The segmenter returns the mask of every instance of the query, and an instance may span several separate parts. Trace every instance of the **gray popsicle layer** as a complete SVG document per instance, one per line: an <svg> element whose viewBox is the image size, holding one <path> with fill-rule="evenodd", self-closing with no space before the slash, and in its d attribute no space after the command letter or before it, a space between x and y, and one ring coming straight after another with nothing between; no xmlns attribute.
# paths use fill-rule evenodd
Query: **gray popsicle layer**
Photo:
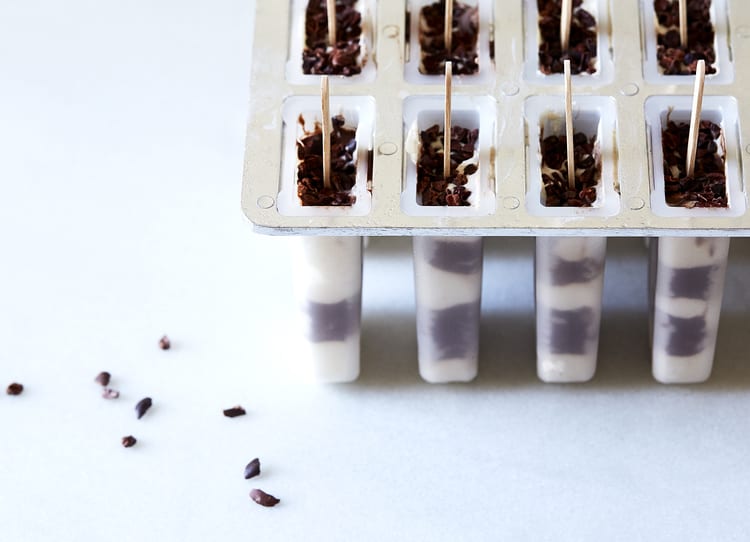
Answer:
<svg viewBox="0 0 750 542"><path fill-rule="evenodd" d="M440 270L453 273L462 274L473 274L481 271L483 259L482 242L481 238L471 242L463 241L435 241L433 245L434 249L429 258L430 265Z"/></svg>
<svg viewBox="0 0 750 542"><path fill-rule="evenodd" d="M311 342L344 341L358 330L360 326L361 310L361 290L356 295L346 300L336 303L320 303L308 301L303 309L308 316L308 327L306 335Z"/></svg>
<svg viewBox="0 0 750 542"><path fill-rule="evenodd" d="M470 303L457 305L440 310L426 310L419 320L419 336L430 336L432 340L429 346L421 343L420 348L428 348L433 351L429 357L437 361L460 358L470 358L477 355L481 300Z"/></svg>
<svg viewBox="0 0 750 542"><path fill-rule="evenodd" d="M550 316L551 329L550 336L550 351L555 354L583 355L587 353L587 343L593 339L595 334L593 329L597 323L594 310L589 307L582 307L574 310L562 310L550 309Z"/></svg>

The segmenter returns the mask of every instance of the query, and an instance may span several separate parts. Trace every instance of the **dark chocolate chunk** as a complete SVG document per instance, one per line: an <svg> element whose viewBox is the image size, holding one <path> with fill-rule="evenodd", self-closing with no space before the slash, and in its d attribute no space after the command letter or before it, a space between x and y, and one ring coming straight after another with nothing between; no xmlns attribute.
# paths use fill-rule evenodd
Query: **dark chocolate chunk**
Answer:
<svg viewBox="0 0 750 542"><path fill-rule="evenodd" d="M429 332L435 347L435 360L445 360L466 357L474 353L478 338L476 334L479 327L480 301L456 305L444 309L429 311L429 315L425 324L429 326Z"/></svg>
<svg viewBox="0 0 750 542"><path fill-rule="evenodd" d="M232 418L240 416L245 416L246 412L244 408L238 405L231 408L223 410L223 414L227 417Z"/></svg>
<svg viewBox="0 0 750 542"><path fill-rule="evenodd" d="M119 398L120 394L119 391L109 388L104 388L102 391L102 397L106 399L115 399Z"/></svg>
<svg viewBox="0 0 750 542"><path fill-rule="evenodd" d="M135 410L137 414L137 419L141 419L146 412L151 408L152 404L152 398L146 397L138 402L135 407Z"/></svg>
<svg viewBox="0 0 750 542"><path fill-rule="evenodd" d="M717 71L714 65L716 58L714 47L715 33L710 14L712 0L688 0L687 5L687 17L688 35L687 45L682 47L679 32L679 1L654 0L654 8L659 24L665 29L657 30L657 61L665 75L694 75L697 70L698 61L702 59L706 61L706 74L713 74Z"/></svg>
<svg viewBox="0 0 750 542"><path fill-rule="evenodd" d="M472 75L479 71L477 48L479 29L478 7L468 5L458 1L454 2L452 26L451 50L447 52L444 33L445 27L445 0L439 1L424 7L420 10L419 33L419 40L421 52L421 63L419 71L427 75L443 75L445 71L445 61L452 61L452 74L457 75Z"/></svg>
<svg viewBox="0 0 750 542"><path fill-rule="evenodd" d="M137 439L131 435L123 437L122 438L122 443L123 447L128 448L133 446L137 443Z"/></svg>
<svg viewBox="0 0 750 542"><path fill-rule="evenodd" d="M555 354L582 355L586 353L586 344L593 337L592 326L596 323L594 311L589 307L583 307L573 310L562 310L550 309L551 318L550 351Z"/></svg>
<svg viewBox="0 0 750 542"><path fill-rule="evenodd" d="M443 132L438 125L434 125L420 133L420 151L417 166L417 192L419 205L428 206L469 206L471 193L465 186L468 182L468 176L474 173L477 169L468 167L462 172L458 172L458 165L473 157L479 133L477 129L471 130L454 125L451 130L450 175L446 180L443 175Z"/></svg>
<svg viewBox="0 0 750 542"><path fill-rule="evenodd" d="M571 284L586 283L591 281L601 274L602 268L600 262L595 259L587 258L581 260L571 261L560 258L556 258L552 272L551 281L554 286L563 286Z"/></svg>
<svg viewBox="0 0 750 542"><path fill-rule="evenodd" d="M540 39L538 55L540 71L545 74L564 73L564 60L569 59L571 63L571 74L587 73L592 74L596 72L597 43L596 21L592 14L581 7L582 1L573 1L574 6L570 30L568 49L562 50L560 30L562 9L561 0L537 0L539 19L538 23Z"/></svg>
<svg viewBox="0 0 750 542"><path fill-rule="evenodd" d="M277 505L281 500L259 489L252 489L250 493L251 499L258 504L267 507L272 507Z"/></svg>
<svg viewBox="0 0 750 542"><path fill-rule="evenodd" d="M700 316L688 318L683 318L671 315L667 315L668 320L669 336L668 342L666 350L669 355L674 356L693 356L703 351L706 334L706 321L704 317Z"/></svg>
<svg viewBox="0 0 750 542"><path fill-rule="evenodd" d="M331 150L330 187L326 188L323 180L322 137L321 125L316 124L313 131L297 141L297 193L303 206L352 206L357 198L350 193L356 182L357 171L355 158L356 144L356 130L344 127L345 119L340 115L332 118L333 130L331 136ZM303 118L299 121L304 124Z"/></svg>
<svg viewBox="0 0 750 542"><path fill-rule="evenodd" d="M308 301L304 309L308 317L307 338L312 342L343 341L359 328L361 315L361 295L356 295L352 298L340 302L327 304Z"/></svg>
<svg viewBox="0 0 750 542"><path fill-rule="evenodd" d="M305 42L302 58L302 71L306 74L321 74L351 76L361 73L362 67L359 61L361 50L360 42L362 33L362 25L361 14L356 8L357 0L336 0L336 33L337 43L333 44L328 43L328 21L326 0L310 0L307 5L305 17Z"/></svg>
<svg viewBox="0 0 750 542"><path fill-rule="evenodd" d="M250 462L246 465L244 472L244 478L249 479L259 475L261 472L261 468L259 459L255 458Z"/></svg>
<svg viewBox="0 0 750 542"><path fill-rule="evenodd" d="M715 266L700 266L689 268L672 268L670 280L670 293L671 297L697 299L707 299L711 284L711 276L715 269Z"/></svg>
<svg viewBox="0 0 750 542"><path fill-rule="evenodd" d="M481 271L483 254L482 247L482 240L481 238L471 242L461 241L435 241L433 244L434 250L429 259L430 265L443 271L462 274L474 274Z"/></svg>
<svg viewBox="0 0 750 542"><path fill-rule="evenodd" d="M170 339L165 334L159 341L159 347L163 350L167 350L171 348L171 344Z"/></svg>
<svg viewBox="0 0 750 542"><path fill-rule="evenodd" d="M543 200L545 206L556 207L591 207L597 197L597 186L601 178L601 162L597 158L597 139L595 134L590 139L584 134L579 132L574 135L575 189L571 190L568 183L567 140L566 136L551 135L541 140L542 168L549 168L552 172L542 174L542 182L545 196Z"/></svg>
<svg viewBox="0 0 750 542"><path fill-rule="evenodd" d="M13 383L9 384L6 390L7 395L15 396L19 395L23 392L24 388L22 384L13 382L15 383Z"/></svg>
<svg viewBox="0 0 750 542"><path fill-rule="evenodd" d="M106 386L109 384L111 377L110 373L103 371L98 374L95 379L95 382L101 385L102 386Z"/></svg>
<svg viewBox="0 0 750 542"><path fill-rule="evenodd" d="M668 121L666 129L662 130L663 167L665 187L665 197L668 205L691 208L696 207L727 207L728 203L726 188L725 161L715 140L722 140L721 126L709 121L700 121L694 174L691 178L686 175L686 159L689 134L689 124Z"/></svg>

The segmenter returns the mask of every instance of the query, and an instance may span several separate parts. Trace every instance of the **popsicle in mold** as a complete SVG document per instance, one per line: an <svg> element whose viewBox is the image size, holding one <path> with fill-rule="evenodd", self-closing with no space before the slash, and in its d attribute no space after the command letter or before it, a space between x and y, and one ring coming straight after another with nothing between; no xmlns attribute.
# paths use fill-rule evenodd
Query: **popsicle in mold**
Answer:
<svg viewBox="0 0 750 542"><path fill-rule="evenodd" d="M319 381L339 382L355 380L359 372L362 263L362 237L303 236L298 238L295 254L294 279L304 333L305 352L313 372ZM296 192L298 205L302 208L315 208L332 216L348 212L357 203L356 186L364 182L360 177L357 161L357 126L350 126L343 114L331 117L328 94L328 80L326 76L322 80L322 122L314 124L314 129L296 140Z"/></svg>
<svg viewBox="0 0 750 542"><path fill-rule="evenodd" d="M596 369L606 248L606 237L537 237L535 258L537 353L537 372L540 379L547 382L581 382L592 378ZM598 121L582 123L578 126L573 122L569 59L565 61L565 133L546 133L543 126L540 130L540 148L542 200L544 206L550 208L579 208L582 212L596 204L602 191L602 168Z"/></svg>
<svg viewBox="0 0 750 542"><path fill-rule="evenodd" d="M426 381L435 383L472 380L477 375L483 246L482 237L417 237L413 238L419 371ZM479 130L452 124L451 101L451 62L446 64L446 98L442 127L436 124L418 131L418 141L407 142L407 146L415 145L413 158L416 162L416 182L407 183L416 187L416 194L411 195L422 208L471 208L473 192L468 188L470 176L479 174L478 145Z"/></svg>
<svg viewBox="0 0 750 542"><path fill-rule="evenodd" d="M662 383L687 383L702 382L710 376L713 364L729 246L729 238L684 237L680 238L667 237L659 239L653 250L651 265L655 266L653 290L652 344L653 376ZM725 159L726 149L721 125L701 118L703 78L705 74L705 62L701 60L698 65L690 123L676 122L666 115L658 139L661 152L663 182L657 183L663 188L666 205L688 214L706 210L721 211L729 206Z"/></svg>

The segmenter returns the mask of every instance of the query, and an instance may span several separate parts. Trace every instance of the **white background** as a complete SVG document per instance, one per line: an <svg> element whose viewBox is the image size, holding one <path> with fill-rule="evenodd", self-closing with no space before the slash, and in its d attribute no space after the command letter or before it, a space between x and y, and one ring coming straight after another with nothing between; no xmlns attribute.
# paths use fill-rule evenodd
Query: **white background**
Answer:
<svg viewBox="0 0 750 542"><path fill-rule="evenodd" d="M639 240L612 240L608 259L600 368L593 383L572 386L543 385L535 379L531 239L492 239L487 241L480 377L470 385L431 386L417 378L410 242L405 239L375 239L365 257L362 378L353 385L319 387L304 383L294 359L289 239L257 236L241 213L239 204L254 3L235 0L196 1L4 0L0 10L0 386L18 380L28 388L20 398L0 394L0 541L408 540L741 540L749 529L750 371L747 355L750 242L733 242L714 378L703 386L665 387L652 382L648 360L645 250ZM121 399L103 401L92 378L101 370L109 370ZM247 497L251 487L261 487L283 500L275 509L260 508ZM244 464L258 455L264 474L248 482L242 478ZM132 406L146 394L154 398L154 408L138 422ZM249 410L245 418L225 419L220 411L239 402ZM164 353L155 345L163 332L173 337L174 349ZM119 439L129 433L140 439L136 448L122 449Z"/></svg>

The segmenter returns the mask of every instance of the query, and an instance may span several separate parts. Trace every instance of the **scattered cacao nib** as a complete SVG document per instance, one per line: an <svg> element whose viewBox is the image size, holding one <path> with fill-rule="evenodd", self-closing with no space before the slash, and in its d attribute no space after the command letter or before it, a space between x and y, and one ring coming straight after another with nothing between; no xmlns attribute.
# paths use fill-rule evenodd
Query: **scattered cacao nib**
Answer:
<svg viewBox="0 0 750 542"><path fill-rule="evenodd" d="M122 438L122 443L123 447L128 448L133 446L137 443L137 439L131 435L123 437Z"/></svg>
<svg viewBox="0 0 750 542"><path fill-rule="evenodd" d="M13 382L15 383L13 383L9 384L6 390L6 394L13 396L17 396L21 394L24 390L24 386L22 384Z"/></svg>
<svg viewBox="0 0 750 542"><path fill-rule="evenodd" d="M259 475L261 472L260 462L258 458L256 458L246 465L244 472L244 478L249 479Z"/></svg>
<svg viewBox="0 0 750 542"><path fill-rule="evenodd" d="M95 382L105 387L109 384L111 377L110 373L105 371L103 371L98 374L95 379Z"/></svg>
<svg viewBox="0 0 750 542"><path fill-rule="evenodd" d="M478 137L478 129L471 130L456 126L451 127L451 174L447 180L443 176L443 133L439 125L434 125L420 133L420 149L417 167L417 193L421 201L420 205L429 206L469 206L470 191L466 189L468 177L477 171L477 167L473 164L466 167L462 171L458 171L458 166L473 156L475 151Z"/></svg>
<svg viewBox="0 0 750 542"><path fill-rule="evenodd" d="M322 140L322 128L317 122L312 132L307 134L297 141L297 193L303 206L352 206L357 198L350 193L356 182L357 167L355 158L357 141L355 130L344 126L345 120L342 115L332 116L331 155L332 159L330 175L331 187L326 189L323 180ZM300 116L299 123L304 126L304 119Z"/></svg>
<svg viewBox="0 0 750 542"><path fill-rule="evenodd" d="M281 500L259 489L252 489L250 493L251 499L258 504L267 507L272 507L277 505Z"/></svg>
<svg viewBox="0 0 750 542"><path fill-rule="evenodd" d="M245 415L246 413L245 409L241 406L238 405L231 408L223 410L223 414L227 417L232 418Z"/></svg>
<svg viewBox="0 0 750 542"><path fill-rule="evenodd" d="M420 73L428 75L441 75L445 73L445 61L452 61L452 74L457 75L472 75L479 71L477 48L479 24L478 6L470 6L461 2L454 2L451 47L450 54L446 49L444 34L445 24L445 0L439 1L424 7L420 10L419 31L419 40L421 52L421 58Z"/></svg>
<svg viewBox="0 0 750 542"><path fill-rule="evenodd" d="M556 207L591 207L597 196L597 185L601 177L601 163L598 157L596 135L589 138L583 133L579 132L574 134L575 186L575 190L570 190L568 185L567 140L565 136L552 135L542 139L541 143L542 163L542 181L545 195L543 200L545 206Z"/></svg>
<svg viewBox="0 0 750 542"><path fill-rule="evenodd" d="M171 342L167 335L165 335L160 338L159 343L159 347L163 350L167 350L171 348Z"/></svg>
<svg viewBox="0 0 750 542"><path fill-rule="evenodd" d="M146 397L138 402L135 407L135 410L137 415L137 419L141 419L145 414L152 406L152 400L150 397Z"/></svg>
<svg viewBox="0 0 750 542"><path fill-rule="evenodd" d="M304 74L321 74L351 76L360 73L362 68L359 62L361 50L360 42L362 31L362 25L361 14L355 7L357 0L336 0L336 31L337 43L333 46L328 43L328 22L326 0L310 0L307 5L305 19L305 42L302 58L302 69Z"/></svg>
<svg viewBox="0 0 750 542"><path fill-rule="evenodd" d="M662 129L662 146L664 157L663 165L665 185L665 196L668 205L691 208L696 207L726 207L728 203L726 189L725 162L723 156L723 142L721 126L709 121L700 121L694 177L686 177L686 159L690 124L668 121L666 129Z"/></svg>
<svg viewBox="0 0 750 542"><path fill-rule="evenodd" d="M679 2L675 0L654 0L654 8L658 22L657 33L657 60L665 75L694 75L697 70L698 61L702 59L706 61L706 74L716 73L716 69L713 65L716 60L716 54L714 48L715 33L710 14L711 0L687 0L688 39L685 48L681 44L679 29Z"/></svg>
<svg viewBox="0 0 750 542"><path fill-rule="evenodd" d="M592 74L596 72L595 62L597 55L597 34L596 21L592 14L581 7L583 0L573 0L573 12L569 38L569 46L566 51L562 51L560 30L561 22L562 0L537 0L540 42L538 55L539 59L539 69L543 74L563 73L563 63L566 58L570 60L572 74L588 73Z"/></svg>
<svg viewBox="0 0 750 542"><path fill-rule="evenodd" d="M102 391L102 397L106 399L115 399L119 398L120 394L119 391L109 388L104 388Z"/></svg>

